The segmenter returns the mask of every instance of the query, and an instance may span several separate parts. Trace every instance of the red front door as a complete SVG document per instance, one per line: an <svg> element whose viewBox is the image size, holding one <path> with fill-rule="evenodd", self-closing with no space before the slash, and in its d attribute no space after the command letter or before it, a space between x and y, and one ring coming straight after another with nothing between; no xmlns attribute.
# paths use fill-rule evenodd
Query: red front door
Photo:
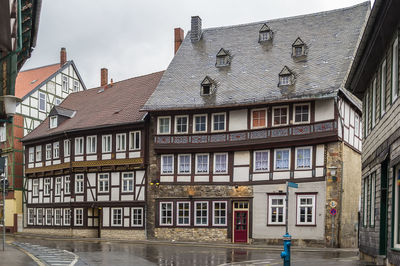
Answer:
<svg viewBox="0 0 400 266"><path fill-rule="evenodd" d="M234 242L243 242L247 243L247 239L248 221L248 211L234 211Z"/></svg>

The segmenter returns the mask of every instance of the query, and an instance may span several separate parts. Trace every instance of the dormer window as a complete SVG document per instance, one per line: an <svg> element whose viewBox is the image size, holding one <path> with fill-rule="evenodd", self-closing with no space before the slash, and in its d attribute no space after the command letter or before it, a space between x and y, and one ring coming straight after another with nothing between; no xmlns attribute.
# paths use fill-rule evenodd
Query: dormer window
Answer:
<svg viewBox="0 0 400 266"><path fill-rule="evenodd" d="M216 57L216 67L220 67L229 66L230 64L230 56L229 51L225 50L226 49L221 48L217 54Z"/></svg>
<svg viewBox="0 0 400 266"><path fill-rule="evenodd" d="M298 37L292 45L292 57L301 57L306 55L306 46L304 42L302 41L300 37Z"/></svg>
<svg viewBox="0 0 400 266"><path fill-rule="evenodd" d="M201 95L205 95L204 96L213 94L215 90L215 86L214 82L210 77L206 76L202 82L201 85Z"/></svg>
<svg viewBox="0 0 400 266"><path fill-rule="evenodd" d="M51 130L52 128L56 128L57 126L57 116L51 116L50 119L50 126Z"/></svg>
<svg viewBox="0 0 400 266"><path fill-rule="evenodd" d="M295 77L292 71L286 66L281 70L281 71L279 74L279 82L278 86L286 86L293 85L295 80Z"/></svg>
<svg viewBox="0 0 400 266"><path fill-rule="evenodd" d="M259 42L261 43L271 41L273 37L273 33L271 29L267 26L269 25L264 24L261 28L259 32Z"/></svg>

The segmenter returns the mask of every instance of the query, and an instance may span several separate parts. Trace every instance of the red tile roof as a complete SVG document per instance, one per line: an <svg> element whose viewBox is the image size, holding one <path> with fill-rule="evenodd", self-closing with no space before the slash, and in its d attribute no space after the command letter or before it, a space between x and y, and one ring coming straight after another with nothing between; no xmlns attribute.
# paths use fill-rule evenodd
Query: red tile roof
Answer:
<svg viewBox="0 0 400 266"><path fill-rule="evenodd" d="M141 108L153 92L158 84L164 72L163 71L137 77L114 83L111 87L110 83L105 87L99 87L80 92L70 94L59 106L68 109L76 111L76 114L71 118L61 123L57 128L49 129L49 118L47 117L38 127L22 139L26 141L43 137L59 134L64 132L88 129L98 127L103 127L138 122L142 121L146 113L140 111Z"/></svg>
<svg viewBox="0 0 400 266"><path fill-rule="evenodd" d="M24 71L19 72L16 79L15 96L22 98L34 89L40 84L60 69L60 64L59 63L51 65L36 68Z"/></svg>

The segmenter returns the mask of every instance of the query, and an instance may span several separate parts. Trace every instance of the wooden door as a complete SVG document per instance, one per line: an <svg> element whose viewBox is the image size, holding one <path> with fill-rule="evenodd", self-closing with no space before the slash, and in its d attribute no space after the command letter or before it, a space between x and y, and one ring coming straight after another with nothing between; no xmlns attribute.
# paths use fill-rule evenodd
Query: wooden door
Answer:
<svg viewBox="0 0 400 266"><path fill-rule="evenodd" d="M240 242L242 242L247 243L248 227L248 212L247 210L245 211L234 211L234 241L235 243Z"/></svg>

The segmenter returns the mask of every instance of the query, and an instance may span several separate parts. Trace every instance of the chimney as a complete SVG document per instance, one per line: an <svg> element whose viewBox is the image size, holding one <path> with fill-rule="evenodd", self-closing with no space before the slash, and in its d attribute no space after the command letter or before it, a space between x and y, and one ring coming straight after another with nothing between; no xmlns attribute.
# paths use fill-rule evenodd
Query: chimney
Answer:
<svg viewBox="0 0 400 266"><path fill-rule="evenodd" d="M62 47L60 53L60 67L64 65L66 63L67 59L67 57L66 48Z"/></svg>
<svg viewBox="0 0 400 266"><path fill-rule="evenodd" d="M202 21L200 17L198 16L192 16L191 19L191 40L192 42L196 42L200 40L201 39L202 31Z"/></svg>
<svg viewBox="0 0 400 266"><path fill-rule="evenodd" d="M104 86L108 84L108 69L106 68L101 68L101 86Z"/></svg>
<svg viewBox="0 0 400 266"><path fill-rule="evenodd" d="M184 33L183 29L179 28L175 28L174 30L175 42L174 54L176 54L176 53L183 41L184 37Z"/></svg>

